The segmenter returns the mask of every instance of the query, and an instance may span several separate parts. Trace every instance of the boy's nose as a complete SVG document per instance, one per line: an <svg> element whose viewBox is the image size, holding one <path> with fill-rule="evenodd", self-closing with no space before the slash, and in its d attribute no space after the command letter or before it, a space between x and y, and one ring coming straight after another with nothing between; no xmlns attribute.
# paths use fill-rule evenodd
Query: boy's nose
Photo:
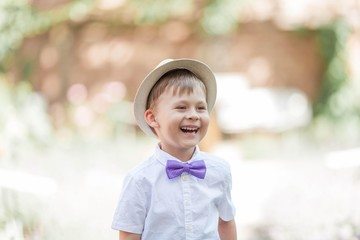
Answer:
<svg viewBox="0 0 360 240"><path fill-rule="evenodd" d="M188 119L195 120L199 120L200 118L198 114L195 110L191 110L188 114L187 117Z"/></svg>

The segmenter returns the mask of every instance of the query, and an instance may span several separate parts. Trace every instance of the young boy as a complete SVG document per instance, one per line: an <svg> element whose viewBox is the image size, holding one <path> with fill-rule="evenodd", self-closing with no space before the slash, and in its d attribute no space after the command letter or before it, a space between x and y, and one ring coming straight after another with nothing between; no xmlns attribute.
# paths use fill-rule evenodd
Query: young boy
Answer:
<svg viewBox="0 0 360 240"><path fill-rule="evenodd" d="M114 216L112 228L119 231L119 239L124 240L213 240L217 239L226 240L236 239L235 211L231 198L231 174L229 166L224 160L208 153L200 151L197 145L205 136L209 123L209 114L215 102L216 96L216 80L208 66L198 61L189 59L164 60L147 76L141 84L135 97L134 106L135 117L141 129L147 134L158 138L159 143L152 156L129 173L124 181L122 192Z"/></svg>

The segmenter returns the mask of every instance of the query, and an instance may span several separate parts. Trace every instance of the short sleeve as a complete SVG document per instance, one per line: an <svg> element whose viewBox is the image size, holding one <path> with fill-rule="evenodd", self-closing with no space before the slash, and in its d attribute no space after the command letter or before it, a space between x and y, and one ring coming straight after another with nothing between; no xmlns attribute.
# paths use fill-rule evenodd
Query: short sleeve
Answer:
<svg viewBox="0 0 360 240"><path fill-rule="evenodd" d="M234 219L235 215L235 208L233 204L231 194L232 184L232 180L230 168L227 168L225 179L224 187L223 191L223 195L221 199L218 203L219 216L222 220L227 221Z"/></svg>
<svg viewBox="0 0 360 240"><path fill-rule="evenodd" d="M127 176L124 181L123 186L113 219L112 226L113 229L139 234L141 234L143 230L146 214L146 197L145 192L139 187L139 183L131 176Z"/></svg>

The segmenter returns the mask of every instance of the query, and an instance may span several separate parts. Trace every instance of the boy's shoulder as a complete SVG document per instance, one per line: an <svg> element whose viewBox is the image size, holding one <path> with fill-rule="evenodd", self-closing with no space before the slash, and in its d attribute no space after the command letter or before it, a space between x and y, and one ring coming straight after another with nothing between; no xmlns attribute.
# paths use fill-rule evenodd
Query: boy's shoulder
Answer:
<svg viewBox="0 0 360 240"><path fill-rule="evenodd" d="M228 161L223 158L212 153L200 151L199 153L201 158L205 160L207 167L216 167L221 168L225 170L229 170L230 169L230 165Z"/></svg>
<svg viewBox="0 0 360 240"><path fill-rule="evenodd" d="M207 169L206 173L208 177L208 181L221 182L227 185L231 182L231 170L230 165L228 161L221 157L208 152L201 152L201 156L204 160L206 165L206 169Z"/></svg>
<svg viewBox="0 0 360 240"><path fill-rule="evenodd" d="M158 161L152 156L150 156L144 161L143 161L129 171L127 175L132 177L135 178L142 178L150 174L153 174L161 168L161 167Z"/></svg>

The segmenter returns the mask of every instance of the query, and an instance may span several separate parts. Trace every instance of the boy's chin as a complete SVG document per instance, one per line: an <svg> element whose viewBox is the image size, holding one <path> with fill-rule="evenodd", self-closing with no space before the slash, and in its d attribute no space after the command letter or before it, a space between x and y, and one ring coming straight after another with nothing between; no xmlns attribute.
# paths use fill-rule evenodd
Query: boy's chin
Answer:
<svg viewBox="0 0 360 240"><path fill-rule="evenodd" d="M185 139L186 145L187 143L189 147L192 147L198 145L203 138L192 138L194 139L189 139L186 141Z"/></svg>

